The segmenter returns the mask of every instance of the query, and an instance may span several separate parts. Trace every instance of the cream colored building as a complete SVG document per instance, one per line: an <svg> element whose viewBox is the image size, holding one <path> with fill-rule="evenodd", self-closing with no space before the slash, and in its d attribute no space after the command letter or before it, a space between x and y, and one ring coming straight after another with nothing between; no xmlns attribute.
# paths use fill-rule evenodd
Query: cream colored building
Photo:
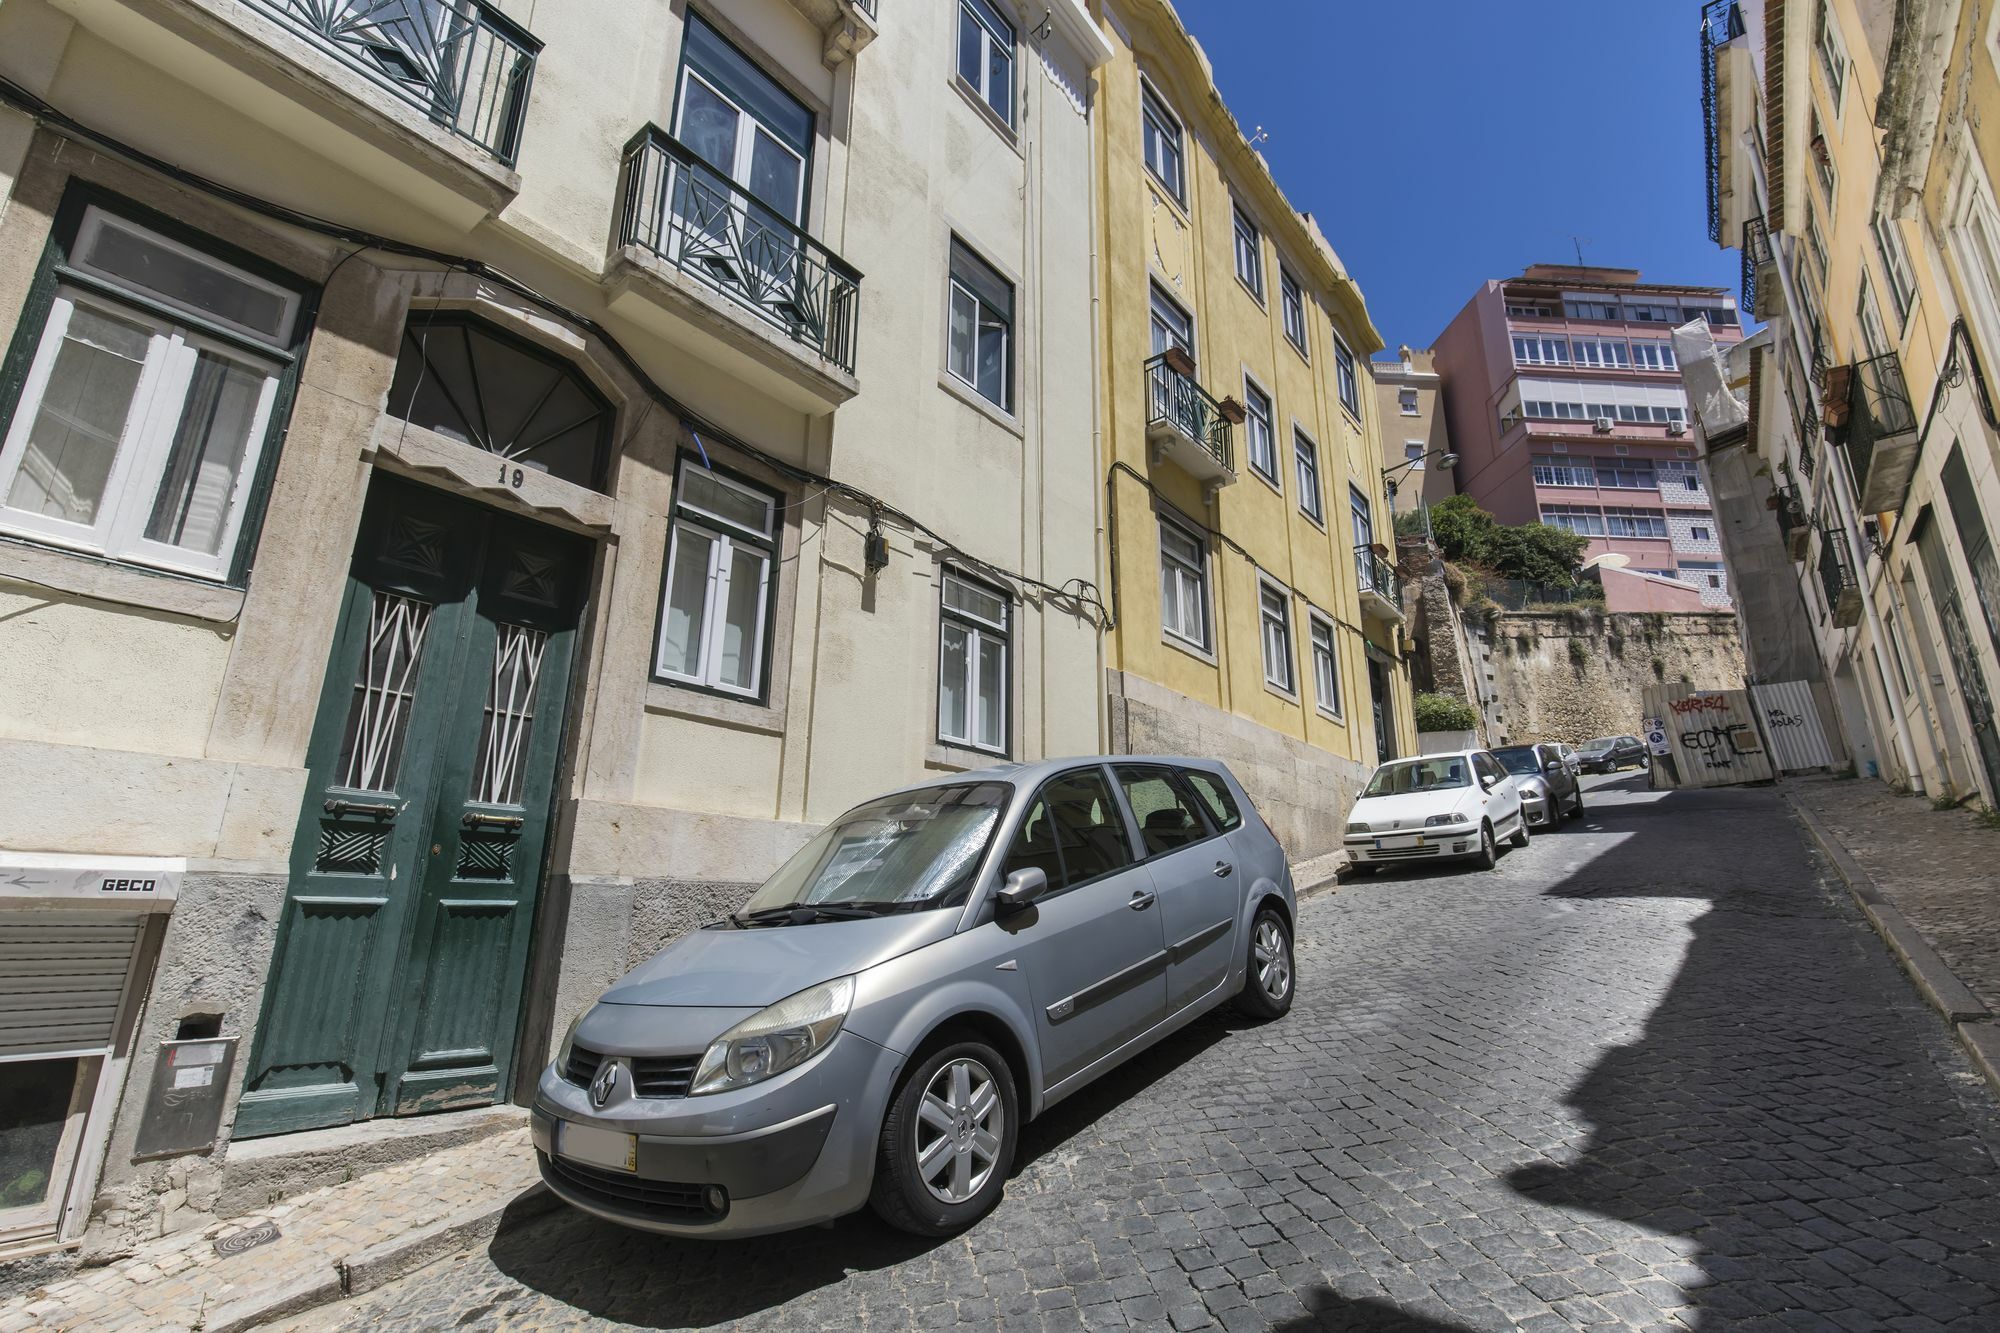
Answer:
<svg viewBox="0 0 2000 1333"><path fill-rule="evenodd" d="M1384 463L1391 480L1390 504L1395 514L1413 513L1458 492L1453 468L1444 461L1451 452L1449 433L1441 404L1442 380L1435 367L1433 350L1400 346L1394 359L1371 360L1378 419L1381 423Z"/></svg>
<svg viewBox="0 0 2000 1333"><path fill-rule="evenodd" d="M0 74L24 91L0 104L0 439L0 1072L32 1090L24 1142L51 1170L38 1196L0 1199L0 1253L189 1227L316 1178L284 1136L302 1130L347 1171L395 1152L373 1119L445 1111L407 1143L482 1130L534 1078L561 1027L600 987L676 933L718 914L830 817L861 797L932 773L1102 747L1092 387L1091 115L1108 44L1076 0L875 5L874 0L615 0L608 4L307 5L301 0L6 0L0 7Z"/></svg>

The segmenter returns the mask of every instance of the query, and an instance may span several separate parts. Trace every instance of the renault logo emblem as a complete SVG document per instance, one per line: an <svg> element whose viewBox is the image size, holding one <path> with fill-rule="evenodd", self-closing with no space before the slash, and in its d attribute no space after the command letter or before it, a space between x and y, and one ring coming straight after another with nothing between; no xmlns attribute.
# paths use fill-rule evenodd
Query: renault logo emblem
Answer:
<svg viewBox="0 0 2000 1333"><path fill-rule="evenodd" d="M611 1098L616 1088L621 1065L617 1060L606 1058L601 1064L591 1083L589 1091L593 1107L602 1109Z"/></svg>

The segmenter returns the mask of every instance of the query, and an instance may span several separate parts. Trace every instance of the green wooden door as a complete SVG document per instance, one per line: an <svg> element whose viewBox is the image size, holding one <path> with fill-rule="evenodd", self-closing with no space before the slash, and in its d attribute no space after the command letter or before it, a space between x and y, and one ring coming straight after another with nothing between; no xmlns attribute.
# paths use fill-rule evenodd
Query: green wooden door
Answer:
<svg viewBox="0 0 2000 1333"><path fill-rule="evenodd" d="M246 1137L494 1102L508 1084L589 547L575 538L403 481L379 476L370 489L308 758L311 777L292 856L291 880L264 1006L233 1133Z"/></svg>

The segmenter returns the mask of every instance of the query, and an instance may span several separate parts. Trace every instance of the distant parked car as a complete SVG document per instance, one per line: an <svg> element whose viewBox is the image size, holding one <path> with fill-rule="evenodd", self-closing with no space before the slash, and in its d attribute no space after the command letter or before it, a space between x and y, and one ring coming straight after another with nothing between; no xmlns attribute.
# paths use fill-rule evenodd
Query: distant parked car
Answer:
<svg viewBox="0 0 2000 1333"><path fill-rule="evenodd" d="M1608 772L1634 765L1644 768L1650 766L1649 754L1644 742L1636 736L1621 735L1596 738L1587 742L1579 748L1579 760L1582 771L1586 773Z"/></svg>
<svg viewBox="0 0 2000 1333"><path fill-rule="evenodd" d="M1490 869L1498 862L1498 837L1507 836L1515 847L1527 847L1530 835L1518 781L1489 751L1470 750L1389 762L1377 769L1350 812L1343 844L1357 870L1370 874L1385 865L1418 860L1468 858L1481 868Z"/></svg>
<svg viewBox="0 0 2000 1333"><path fill-rule="evenodd" d="M1517 779L1528 821L1531 825L1553 829L1560 826L1566 813L1583 814L1583 798L1576 771L1564 758L1558 745L1550 743L1495 748L1492 753Z"/></svg>
<svg viewBox="0 0 2000 1333"><path fill-rule="evenodd" d="M889 1224L930 1237L964 1230L998 1202L1011 1168L1021 1124L1204 1013L1228 1001L1258 1020L1281 1017L1292 1004L1294 892L1284 851L1228 768L1214 761L1123 756L1009 765L943 778L868 801L833 821L728 917L685 935L615 984L573 1024L540 1080L530 1125L542 1178L560 1199L607 1220L652 1231L702 1237L759 1235L835 1219L869 1204Z"/></svg>

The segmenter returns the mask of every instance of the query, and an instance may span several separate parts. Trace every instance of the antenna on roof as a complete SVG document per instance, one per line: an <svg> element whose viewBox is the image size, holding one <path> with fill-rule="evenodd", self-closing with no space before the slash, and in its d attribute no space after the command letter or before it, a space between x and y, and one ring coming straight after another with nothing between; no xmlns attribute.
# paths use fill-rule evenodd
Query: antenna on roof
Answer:
<svg viewBox="0 0 2000 1333"><path fill-rule="evenodd" d="M1257 125L1249 141L1250 146L1254 149L1270 137L1262 125Z"/></svg>
<svg viewBox="0 0 2000 1333"><path fill-rule="evenodd" d="M1586 267L1582 249L1582 239L1573 234L1572 239L1576 254L1577 267Z"/></svg>

